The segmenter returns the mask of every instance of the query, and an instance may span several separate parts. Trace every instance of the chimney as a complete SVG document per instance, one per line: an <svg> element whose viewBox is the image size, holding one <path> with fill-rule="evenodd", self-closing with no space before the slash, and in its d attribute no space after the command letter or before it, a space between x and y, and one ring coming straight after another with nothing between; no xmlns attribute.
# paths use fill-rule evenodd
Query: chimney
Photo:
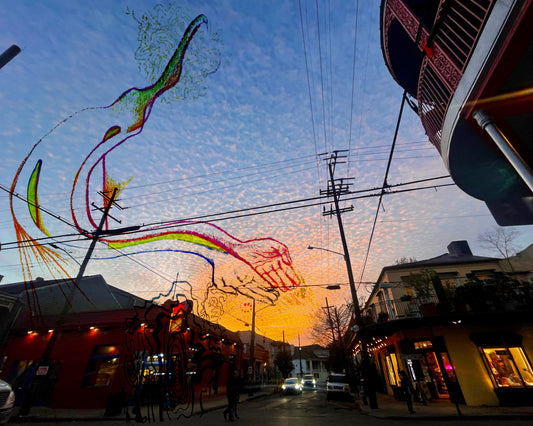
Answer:
<svg viewBox="0 0 533 426"><path fill-rule="evenodd" d="M467 256L471 256L473 255L469 246L468 242L465 240L461 240L459 241L454 241L449 244L447 248L450 255L453 256L458 257Z"/></svg>

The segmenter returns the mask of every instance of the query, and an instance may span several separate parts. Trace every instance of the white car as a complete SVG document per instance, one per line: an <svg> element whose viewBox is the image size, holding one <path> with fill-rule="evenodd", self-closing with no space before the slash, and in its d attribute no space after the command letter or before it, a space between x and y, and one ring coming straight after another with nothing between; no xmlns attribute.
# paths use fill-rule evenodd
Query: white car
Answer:
<svg viewBox="0 0 533 426"><path fill-rule="evenodd" d="M343 374L331 374L328 378L326 383L326 387L327 395L326 393L327 400L334 398L338 398L343 399L352 400L353 396L350 391L350 388L347 376Z"/></svg>
<svg viewBox="0 0 533 426"><path fill-rule="evenodd" d="M15 394L10 385L6 382L0 379L0 424L4 424L8 422L15 402Z"/></svg>
<svg viewBox="0 0 533 426"><path fill-rule="evenodd" d="M296 394L301 394L302 392L302 386L298 378L293 377L293 378L286 378L281 388L284 395L291 393Z"/></svg>
<svg viewBox="0 0 533 426"><path fill-rule="evenodd" d="M305 374L302 379L302 383L303 389L308 389L315 390L317 387L316 381L315 377L311 374Z"/></svg>

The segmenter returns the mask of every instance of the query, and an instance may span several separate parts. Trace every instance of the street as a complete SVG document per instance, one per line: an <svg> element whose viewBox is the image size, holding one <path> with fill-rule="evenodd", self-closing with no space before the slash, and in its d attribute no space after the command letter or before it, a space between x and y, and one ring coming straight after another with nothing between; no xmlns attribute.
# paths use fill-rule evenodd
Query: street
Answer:
<svg viewBox="0 0 533 426"><path fill-rule="evenodd" d="M222 408L209 411L201 415L195 415L189 418L182 417L178 419L176 414L172 414L162 424L177 424L201 426L228 424L245 426L249 425L260 426L301 426L357 424L366 425L379 425L410 424L415 423L419 425L446 425L454 421L449 419L437 420L425 420L415 417L403 419L385 419L362 413L359 407L359 402L329 401L327 403L324 390L308 391L300 395L292 395L282 396L274 394L269 396L264 396L238 404L238 414L240 419L232 421L224 420ZM110 420L95 421L56 421L38 422L39 425L73 424L83 426L97 425L102 426L121 426L127 424L125 420ZM490 424L499 425L514 424L512 425L531 424L531 419L520 420L516 419L505 420L485 418L483 419L468 419L468 425L480 426ZM16 423L20 425L34 425L37 423ZM465 420L458 417L456 421L461 422ZM128 424L134 425L138 423L132 421Z"/></svg>

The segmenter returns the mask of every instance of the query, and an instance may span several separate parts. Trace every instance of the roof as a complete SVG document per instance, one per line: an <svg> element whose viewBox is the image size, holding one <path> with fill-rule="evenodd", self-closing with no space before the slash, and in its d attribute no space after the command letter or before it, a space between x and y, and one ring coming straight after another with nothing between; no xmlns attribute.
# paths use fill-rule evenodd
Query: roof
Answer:
<svg viewBox="0 0 533 426"><path fill-rule="evenodd" d="M472 254L467 241L463 240L453 241L448 245L448 253L443 254L436 257L418 261L387 266L383 267L377 282L381 282L384 275L387 271L418 269L452 265L456 265L474 263L481 263L500 262L501 259L492 257L478 256Z"/></svg>
<svg viewBox="0 0 533 426"><path fill-rule="evenodd" d="M293 359L299 359L301 352L301 357L305 359L310 359L321 360L326 359L329 355L329 351L323 347L314 343L313 345L303 346L301 347L301 351L296 351L295 352Z"/></svg>
<svg viewBox="0 0 533 426"><path fill-rule="evenodd" d="M130 308L144 304L146 300L108 284L101 275L84 276L76 286L72 278L56 280L45 280L39 277L33 281L0 285L0 293L6 294L17 297L25 309L43 315L51 315L72 312L80 313L85 312Z"/></svg>

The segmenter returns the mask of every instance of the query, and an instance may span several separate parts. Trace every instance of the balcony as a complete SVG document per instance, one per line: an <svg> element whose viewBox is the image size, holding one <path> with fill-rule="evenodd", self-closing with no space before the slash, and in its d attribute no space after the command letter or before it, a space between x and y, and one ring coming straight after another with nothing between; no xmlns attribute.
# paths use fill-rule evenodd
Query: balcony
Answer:
<svg viewBox="0 0 533 426"><path fill-rule="evenodd" d="M533 100L530 72L533 61L533 39L530 27L533 17L533 0L510 0L506 1L486 0L383 0L381 22L382 49L386 63L393 77L418 102L415 108L430 141L438 150L455 183L467 194L485 202L500 226L533 224L533 177L529 170L533 168L533 144L530 137L533 127L531 104ZM494 137L483 130L473 117L483 111L492 124L503 132L512 153L506 152L507 146L496 142Z"/></svg>
<svg viewBox="0 0 533 426"><path fill-rule="evenodd" d="M486 23L495 0L456 0L452 2L445 0L425 2L422 6L409 0L389 0L384 3L382 42L387 64L399 83L413 96L418 99L418 113L431 142L441 153L441 138L445 117L452 98L475 48L483 28ZM397 40L403 38L404 47L397 46ZM409 60L405 56L406 47L410 51ZM411 69L415 62L418 69ZM397 55L401 49L403 57Z"/></svg>
<svg viewBox="0 0 533 426"><path fill-rule="evenodd" d="M533 285L527 282L523 283L502 276L488 281L474 280L457 288L454 292L449 292L448 301L439 300L435 295L426 296L422 300L418 298L405 296L400 299L387 300L370 304L366 306L364 319L367 325L410 319L433 317L467 317L516 313L521 314L526 313L530 314L533 309Z"/></svg>

